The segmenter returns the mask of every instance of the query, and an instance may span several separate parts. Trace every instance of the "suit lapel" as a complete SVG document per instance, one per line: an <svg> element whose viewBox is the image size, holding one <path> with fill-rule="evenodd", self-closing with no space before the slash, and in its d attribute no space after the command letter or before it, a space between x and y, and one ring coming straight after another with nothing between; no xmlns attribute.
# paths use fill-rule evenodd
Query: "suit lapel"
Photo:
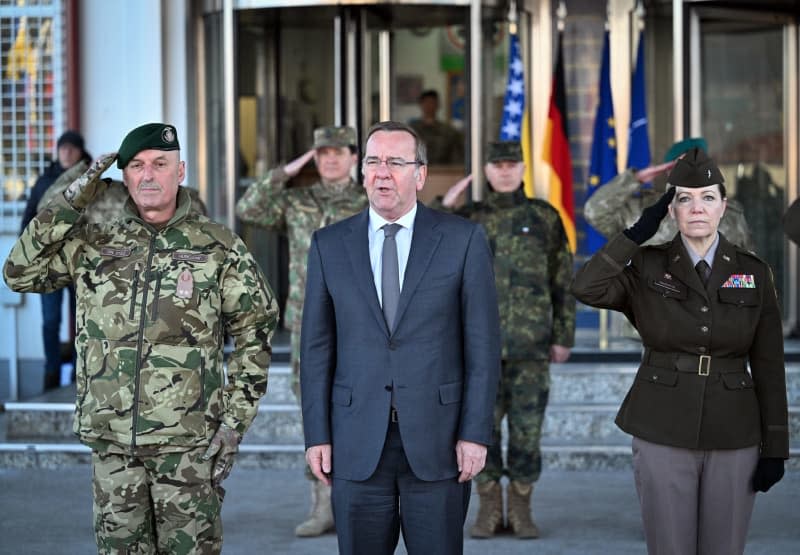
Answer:
<svg viewBox="0 0 800 555"><path fill-rule="evenodd" d="M435 231L436 219L436 213L418 202L411 247L403 281L403 285L400 297L396 316L394 330L398 329L403 316L418 285L429 266L441 238L441 233Z"/></svg>
<svg viewBox="0 0 800 555"><path fill-rule="evenodd" d="M371 267L369 252L368 229L369 218L367 209L360 213L358 218L356 218L348 231L342 238L352 266L353 281L364 297L371 312L381 326L388 332L382 310L380 306L374 282L374 277Z"/></svg>
<svg viewBox="0 0 800 555"><path fill-rule="evenodd" d="M670 245L668 253L668 271L675 277L702 295L707 296L707 292L699 276L691 263L691 258L683 245L680 234L677 234Z"/></svg>

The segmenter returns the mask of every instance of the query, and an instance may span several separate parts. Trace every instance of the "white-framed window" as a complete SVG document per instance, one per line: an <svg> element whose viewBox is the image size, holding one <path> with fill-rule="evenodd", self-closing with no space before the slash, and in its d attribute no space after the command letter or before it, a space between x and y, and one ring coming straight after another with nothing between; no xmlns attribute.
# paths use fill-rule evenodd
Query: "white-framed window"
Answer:
<svg viewBox="0 0 800 555"><path fill-rule="evenodd" d="M66 82L65 78L66 50L64 36L65 0L0 0L0 133L0 232L16 231L31 187L53 158L57 138L65 129Z"/></svg>

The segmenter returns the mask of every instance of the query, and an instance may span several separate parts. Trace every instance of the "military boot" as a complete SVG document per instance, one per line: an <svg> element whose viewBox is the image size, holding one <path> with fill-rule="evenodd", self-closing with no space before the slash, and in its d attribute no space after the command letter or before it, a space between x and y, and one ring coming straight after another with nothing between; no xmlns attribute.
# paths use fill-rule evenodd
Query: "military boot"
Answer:
<svg viewBox="0 0 800 555"><path fill-rule="evenodd" d="M508 487L508 518L509 524L517 538L524 539L539 538L539 531L531 516L530 501L534 484L516 481L511 481Z"/></svg>
<svg viewBox="0 0 800 555"><path fill-rule="evenodd" d="M334 523L331 502L331 487L315 479L311 484L311 493L312 507L307 520L300 524L295 529L295 535L299 537L315 537L321 535L334 529Z"/></svg>
<svg viewBox="0 0 800 555"><path fill-rule="evenodd" d="M486 483L477 483L477 489L479 496L479 511L475 522L470 531L470 535L475 538L491 538L503 525L502 485L497 481L487 481Z"/></svg>

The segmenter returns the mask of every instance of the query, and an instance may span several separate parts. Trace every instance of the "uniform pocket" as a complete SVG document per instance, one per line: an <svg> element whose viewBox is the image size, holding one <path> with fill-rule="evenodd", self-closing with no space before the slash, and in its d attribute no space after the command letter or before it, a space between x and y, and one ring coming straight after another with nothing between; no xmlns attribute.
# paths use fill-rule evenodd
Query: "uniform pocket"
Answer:
<svg viewBox="0 0 800 555"><path fill-rule="evenodd" d="M205 361L205 353L200 348L174 345L160 345L142 361L139 382L139 412L137 422L137 437L159 436L176 437L206 437L205 406L203 395L203 385ZM145 440L140 443L150 443Z"/></svg>
<svg viewBox="0 0 800 555"><path fill-rule="evenodd" d="M636 380L667 387L676 387L678 380L678 372L674 370L666 369L650 366L644 366L638 371Z"/></svg>
<svg viewBox="0 0 800 555"><path fill-rule="evenodd" d="M727 390L736 390L753 389L754 386L752 378L747 372L743 372L741 373L730 373L722 374L722 380L724 385Z"/></svg>
<svg viewBox="0 0 800 555"><path fill-rule="evenodd" d="M718 288L718 297L720 302L733 305L746 307L757 306L760 304L760 300L758 290L754 289L738 288Z"/></svg>

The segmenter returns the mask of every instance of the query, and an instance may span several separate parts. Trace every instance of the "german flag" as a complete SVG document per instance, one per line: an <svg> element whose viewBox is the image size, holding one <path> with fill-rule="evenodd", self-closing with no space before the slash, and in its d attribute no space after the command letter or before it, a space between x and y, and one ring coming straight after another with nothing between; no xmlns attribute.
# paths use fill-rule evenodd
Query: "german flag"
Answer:
<svg viewBox="0 0 800 555"><path fill-rule="evenodd" d="M566 95L562 49L562 32L559 30L556 62L554 70L547 125L545 133L543 148L543 159L551 168L549 183L549 201L559 213L573 254L576 250L576 234L573 195L573 178L566 119Z"/></svg>

